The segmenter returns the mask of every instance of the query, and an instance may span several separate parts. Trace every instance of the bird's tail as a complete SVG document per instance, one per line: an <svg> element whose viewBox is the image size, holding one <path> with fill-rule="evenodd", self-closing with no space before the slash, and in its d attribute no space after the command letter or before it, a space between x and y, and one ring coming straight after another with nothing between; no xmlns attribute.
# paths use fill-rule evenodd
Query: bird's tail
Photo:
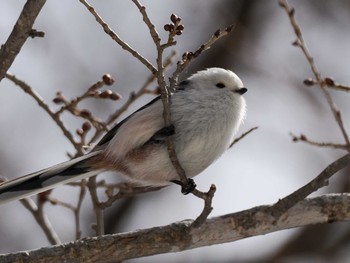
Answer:
<svg viewBox="0 0 350 263"><path fill-rule="evenodd" d="M14 200L18 200L36 194L46 191L53 188L58 185L68 183L90 177L96 175L102 171L91 168L91 167L88 161L99 153L99 151L93 151L91 153L51 167L40 171L17 178L0 184L0 205Z"/></svg>

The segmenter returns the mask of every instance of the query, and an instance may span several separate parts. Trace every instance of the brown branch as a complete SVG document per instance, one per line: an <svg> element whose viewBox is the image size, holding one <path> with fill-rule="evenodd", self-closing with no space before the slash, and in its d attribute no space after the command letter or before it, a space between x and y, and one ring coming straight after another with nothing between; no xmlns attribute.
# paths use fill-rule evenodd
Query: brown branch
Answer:
<svg viewBox="0 0 350 263"><path fill-rule="evenodd" d="M114 81L109 74L105 74L102 79L98 81L91 86L81 95L75 98L68 102L65 102L64 98L60 96L59 96L55 99L60 99L65 105L60 108L55 114L59 115L60 114L64 111L68 109L74 109L78 104L78 103L87 98L93 96L96 91L101 88L105 85L111 85L115 82ZM106 79L108 79L108 82L106 82Z"/></svg>
<svg viewBox="0 0 350 263"><path fill-rule="evenodd" d="M53 205L58 205L66 208L72 211L74 215L76 232L75 234L76 240L81 238L80 219L80 212L82 204L82 202L85 196L86 192L86 180L81 180L81 181L77 183L80 187L80 191L78 201L76 206L73 205L69 203L67 203L57 199L50 196L49 195L44 198L52 204Z"/></svg>
<svg viewBox="0 0 350 263"><path fill-rule="evenodd" d="M163 110L164 126L169 128L172 124L170 107L171 103L171 93L165 81L164 75L163 56L164 49L171 45L161 45L161 40L158 33L155 28L155 27L149 18L147 13L145 7L140 4L138 0L132 0L139 10L142 15L143 20L149 29L151 36L156 47L157 53L157 59L156 57L157 65L157 71L154 73L157 78L157 81L160 89L162 104L163 102ZM172 137L169 137L167 140L168 153L170 160L180 179L183 185L188 185L192 182L187 177L185 171L181 165L178 159L175 149L174 143ZM168 41L174 40L169 37Z"/></svg>
<svg viewBox="0 0 350 263"><path fill-rule="evenodd" d="M86 180L82 180L80 183L80 190L78 202L76 208L74 212L75 218L76 239L77 240L81 238L82 230L81 232L80 221L80 213L84 197L85 197L86 191Z"/></svg>
<svg viewBox="0 0 350 263"><path fill-rule="evenodd" d="M329 77L325 77L327 78L322 79L322 84L318 83L317 80L310 78L305 79L303 82L306 86L312 86L317 84L320 85L324 85L331 89L337 90L340 91L350 92L350 86L345 85L335 82L333 78Z"/></svg>
<svg viewBox="0 0 350 263"><path fill-rule="evenodd" d="M39 14L43 6L46 2L46 0L28 0L24 6L22 11L10 35L5 44L1 46L0 53L0 81L4 78L6 73L19 53L21 49L25 42L32 32L32 27L36 18Z"/></svg>
<svg viewBox="0 0 350 263"><path fill-rule="evenodd" d="M246 136L255 130L259 129L257 128L259 127L254 127L250 129L242 134L238 138L234 139L232 143L230 144L229 148L234 147L232 146L241 140Z"/></svg>
<svg viewBox="0 0 350 263"><path fill-rule="evenodd" d="M68 130L60 118L54 112L48 105L44 100L33 88L23 81L19 79L13 75L9 73L5 73L5 77L10 80L33 98L39 105L54 121L60 128L65 136L72 144L75 148L78 153L83 154L81 147L79 147L79 144L75 141L73 136Z"/></svg>
<svg viewBox="0 0 350 263"><path fill-rule="evenodd" d="M330 148L347 150L347 145L338 144L334 143L329 143L319 142L313 141L309 139L304 135L302 134L299 136L297 136L291 133L292 139L294 142L298 142L301 141L307 143L307 144L319 147L325 147Z"/></svg>
<svg viewBox="0 0 350 263"><path fill-rule="evenodd" d="M164 188L166 186L152 187L136 187L129 183L123 184L118 183L117 189L118 187L118 192L114 195L110 196L107 201L99 203L100 207L100 208L104 209L111 206L115 201L124 198L134 197L134 196L139 194L146 193L154 191L157 191ZM116 188L115 186L112 188Z"/></svg>
<svg viewBox="0 0 350 263"><path fill-rule="evenodd" d="M180 74L191 62L205 51L207 50L221 38L229 34L233 30L233 26L231 25L222 30L218 29L210 38L207 42L201 45L196 51L192 52L188 52L184 53L181 60L177 62L177 66L175 71L170 79L170 91L174 91L177 84L178 77Z"/></svg>
<svg viewBox="0 0 350 263"><path fill-rule="evenodd" d="M170 81L170 87L168 87L165 81L164 74L163 56L164 50L170 46L175 45L174 37L177 35L181 35L184 28L184 26L180 24L181 18L173 14L171 17L172 24L168 24L164 26L164 30L169 31L168 41L164 44L161 44L161 40L157 31L154 25L149 18L145 7L137 0L132 0L139 10L142 15L144 23L146 24L149 30L157 51L157 68L153 67L148 61L144 61L143 57L139 55L136 51L131 49L126 43L117 36L85 0L80 0L88 9L90 13L94 15L96 19L102 26L107 34L108 34L121 46L135 56L138 60L149 68L151 67L151 72L157 79L163 105L163 115L165 127L172 127L170 106L171 102L171 91L175 91L178 76L190 62L204 51L210 48L217 40L231 32L232 26L227 28L224 30L217 30L208 41L208 42L200 46L194 53L190 52L183 56L182 60L177 63L177 67ZM186 194L192 191L195 185L192 179L188 179L185 172L180 163L176 154L174 143L172 137L169 137L167 141L169 157L176 171L179 176L182 187L182 192ZM198 226L203 223L213 208L211 206L213 196L215 191L215 186L212 186L208 193L203 193L197 190L195 191L195 195L203 199L205 203L204 208L201 214L197 219L195 225ZM101 204L98 200L97 196L94 190L92 184L89 188L94 202L95 211L100 210L101 208ZM119 198L118 194L105 203L108 205L115 199ZM133 97L129 97L129 101L132 101ZM129 104L125 104L126 109Z"/></svg>
<svg viewBox="0 0 350 263"><path fill-rule="evenodd" d="M133 103L138 99L145 94L151 93L155 95L156 91L150 90L148 89L150 84L156 79L155 75L151 74L144 84L142 86L137 92L131 92L127 101L117 110L107 118L106 124L109 125L115 122L122 114L126 112ZM166 68L170 66L173 62L174 56L175 58L176 53L174 50L166 59L164 63L164 67ZM103 131L99 130L94 135L91 139L89 143L90 144L96 141L99 137Z"/></svg>
<svg viewBox="0 0 350 263"><path fill-rule="evenodd" d="M97 191L96 176L95 176L88 178L88 184L87 184L91 197L95 213L96 219L96 223L93 227L96 232L97 237L98 236L102 236L104 233L104 225L103 210L100 206L100 202L98 196Z"/></svg>
<svg viewBox="0 0 350 263"><path fill-rule="evenodd" d="M105 32L125 50L129 52L129 53L137 59L149 69L152 73L152 74L156 74L157 70L149 61L135 50L132 48L115 33L109 26L97 13L92 6L91 6L84 0L80 0L80 1L88 10L95 18L97 22L101 25Z"/></svg>
<svg viewBox="0 0 350 263"><path fill-rule="evenodd" d="M342 119L341 112L337 108L328 90L326 89L324 80L322 82L322 77L319 71L314 62L314 59L309 51L306 46L306 44L303 38L301 30L295 18L295 8L290 8L286 0L279 0L280 6L284 8L289 18L295 34L298 39L292 45L298 46L302 51L310 66L316 80L326 99L332 113L339 127L344 138L345 142L347 146L347 151L350 152L350 141L343 122Z"/></svg>
<svg viewBox="0 0 350 263"><path fill-rule="evenodd" d="M337 195L325 195L315 198L305 199L287 211L280 217L275 217L271 212L271 206L261 206L238 212L208 219L199 229L191 227L193 221L189 220L179 222L164 226L124 233L83 239L57 246L43 248L35 250L15 253L0 256L0 261L5 263L34 262L42 263L51 262L73 261L90 263L91 262L113 262L165 253L173 253L210 245L231 242L249 237L262 235L282 230L315 224L324 224L333 222L350 220L350 194L339 194Z"/></svg>
<svg viewBox="0 0 350 263"><path fill-rule="evenodd" d="M198 189L194 189L192 192L192 194L203 200L204 200L204 207L200 215L193 221L192 226L196 228L200 227L207 219L209 215L212 211L213 209L212 204L212 200L216 191L216 186L213 184L212 184L208 192L205 193L197 190Z"/></svg>
<svg viewBox="0 0 350 263"><path fill-rule="evenodd" d="M328 185L328 180L337 172L341 170L350 164L350 154L347 154L330 164L316 177L308 183L289 195L285 197L280 200L272 207L273 211L272 210L273 214L277 217L281 215L286 211L292 207L312 193L316 191L320 188Z"/></svg>
<svg viewBox="0 0 350 263"><path fill-rule="evenodd" d="M26 198L20 201L25 208L29 210L38 224L42 229L46 236L49 242L53 245L60 244L61 242L57 234L53 228L49 220L43 210L43 206L44 204L39 202L39 203L38 207L33 200L29 198Z"/></svg>

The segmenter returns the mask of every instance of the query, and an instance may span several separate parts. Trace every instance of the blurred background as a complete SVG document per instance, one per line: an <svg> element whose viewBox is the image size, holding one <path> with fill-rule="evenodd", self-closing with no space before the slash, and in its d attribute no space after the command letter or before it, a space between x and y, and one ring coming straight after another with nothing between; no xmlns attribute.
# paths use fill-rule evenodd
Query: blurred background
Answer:
<svg viewBox="0 0 350 263"><path fill-rule="evenodd" d="M300 187L313 178L330 163L345 153L339 150L317 148L301 143L293 143L289 133L304 134L316 141L343 143L342 137L323 96L317 87L306 87L301 82L312 74L300 50L291 45L295 38L286 13L278 5L277 1L237 0L156 1L142 0L151 19L164 39L168 34L162 29L173 12L181 17L185 28L175 48L179 55L194 50L204 42L219 28L234 24L236 28L229 36L220 40L208 51L194 61L181 77L185 77L201 69L216 66L231 69L240 76L249 92L245 95L248 107L247 117L239 134L257 125L259 129L237 144L195 180L200 190L207 190L213 182L217 187L211 216L222 215L264 204L271 204ZM115 102L92 99L82 104L104 120L127 100L130 92L139 89L151 73L129 54L122 50L102 29L93 17L78 0L47 1L35 23L34 28L45 33L45 38L28 39L9 71L30 85L55 109L60 107L51 102L59 89L68 99L79 95L106 73L111 74L117 82L110 89L123 95L123 100ZM350 228L348 223L335 223L283 231L226 244L212 246L174 254L168 254L132 260L128 262L350 262ZM68 160L67 152L74 153L73 147L50 118L31 97L4 78L0 84L0 175L10 179ZM349 42L350 1L309 0L288 2L296 8L296 16L308 46L323 76L333 76L338 83L350 84L350 73L348 67L350 56ZM196 217L202 209L202 201L190 195L184 197L176 185L160 191L142 195L124 202L119 202L105 211L106 232L115 233L168 224L175 221ZM131 1L91 0L91 4L107 23L128 43L151 61L155 61L156 50L140 14ZM0 254L48 246L46 237L29 212L18 201L0 207ZM47 204L45 210L63 242L74 240L74 215L67 209ZM0 6L0 44L6 41L26 1L2 0ZM84 200L82 212L83 236L94 235L91 225L95 221L89 194ZM329 186L314 194L348 191L347 169L332 178ZM349 102L348 94L331 90L334 100L343 113L344 123L349 127ZM69 186L60 186L51 195L67 202L76 202L79 190ZM81 125L81 121L66 114L64 121L73 131ZM128 114L153 97L146 95L130 108Z"/></svg>

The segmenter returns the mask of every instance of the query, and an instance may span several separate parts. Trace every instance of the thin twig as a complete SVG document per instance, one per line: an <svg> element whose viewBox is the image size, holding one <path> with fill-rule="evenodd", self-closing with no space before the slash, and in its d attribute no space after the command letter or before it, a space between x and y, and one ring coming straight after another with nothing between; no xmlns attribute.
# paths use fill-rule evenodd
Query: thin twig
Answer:
<svg viewBox="0 0 350 263"><path fill-rule="evenodd" d="M127 51L133 56L137 59L149 69L152 73L152 74L156 74L157 70L148 60L135 50L132 48L115 33L109 26L97 13L92 6L91 6L84 0L79 0L88 10L95 18L97 22L101 25L104 30L111 38L117 42L119 46L120 46Z"/></svg>
<svg viewBox="0 0 350 263"><path fill-rule="evenodd" d="M319 142L313 141L309 139L304 135L297 136L291 133L292 139L295 142L302 141L314 146L323 147L338 149L348 150L347 149L347 145L337 144L333 143L329 143Z"/></svg>
<svg viewBox="0 0 350 263"><path fill-rule="evenodd" d="M50 244L55 245L60 244L61 242L57 234L51 224L49 220L43 210L43 203L39 203L38 207L33 200L29 198L25 198L20 201L25 208L29 210L34 217L39 226L41 227L45 234Z"/></svg>
<svg viewBox="0 0 350 263"><path fill-rule="evenodd" d="M70 108L72 109L76 107L78 103L85 99L86 98L91 97L91 94L95 91L103 87L107 83L103 80L99 80L91 86L81 95L75 98L68 102L57 111L56 112L55 114L59 115L60 114L66 110Z"/></svg>
<svg viewBox="0 0 350 263"><path fill-rule="evenodd" d="M196 51L192 52L188 52L184 53L181 60L177 62L177 67L169 81L170 81L170 90L172 91L176 89L176 88L178 77L183 70L196 58L205 51L209 49L217 41L221 38L229 34L233 30L233 26L231 25L222 30L218 29L210 38L207 42L201 45Z"/></svg>
<svg viewBox="0 0 350 263"><path fill-rule="evenodd" d="M299 47L302 51L310 66L316 80L325 97L333 115L340 129L346 143L348 152L350 152L350 141L342 119L341 112L337 108L328 90L326 89L324 81L322 81L322 77L319 71L314 62L314 59L309 51L306 46L306 44L303 38L301 30L295 18L295 8L290 8L286 0L279 0L280 6L284 8L290 20L290 22L294 30L295 36L296 34L297 40L293 44Z"/></svg>
<svg viewBox="0 0 350 263"><path fill-rule="evenodd" d="M327 77L322 80L323 83L321 84L316 80L312 78L308 78L303 81L303 83L307 86L312 86L317 84L320 85L324 85L329 88L332 89L340 91L349 92L350 92L350 86L342 84L335 82L333 78L329 77Z"/></svg>
<svg viewBox="0 0 350 263"><path fill-rule="evenodd" d="M48 114L60 128L64 134L66 138L70 141L75 148L76 150L79 154L83 154L81 147L79 147L78 143L75 141L73 135L69 132L67 128L62 121L46 103L40 95L30 86L28 84L9 73L5 73L5 77L10 80L33 98L45 112L49 113Z"/></svg>
<svg viewBox="0 0 350 263"><path fill-rule="evenodd" d="M89 178L88 183L87 185L91 196L96 218L96 224L94 227L95 232L96 230L96 235L99 236L103 235L104 233L104 225L103 210L100 206L100 202L97 194L96 177L97 176L92 176L94 177Z"/></svg>
<svg viewBox="0 0 350 263"><path fill-rule="evenodd" d="M82 230L81 232L80 221L80 213L82 205L82 203L86 193L86 180L83 180L79 183L81 183L79 197L77 205L75 211L74 210L75 220L76 238L77 240L81 238Z"/></svg>
<svg viewBox="0 0 350 263"><path fill-rule="evenodd" d="M134 188L132 184L124 184L124 188L121 183L119 185L117 194L110 196L107 201L103 202L100 203L100 208L104 209L111 206L115 201L124 198L134 197L136 195L150 192L155 191L157 191L164 188L166 186L152 187L135 187Z"/></svg>
<svg viewBox="0 0 350 263"><path fill-rule="evenodd" d="M51 203L53 205L58 205L66 208L72 211L74 215L75 221L75 230L76 228L75 235L76 239L80 239L81 238L80 219L80 213L82 202L84 198L86 191L86 180L82 180L78 183L80 187L80 192L78 202L76 206L75 206L71 204L57 199L50 196L49 195L45 196L45 199Z"/></svg>
<svg viewBox="0 0 350 263"><path fill-rule="evenodd" d="M250 133L253 132L253 131L258 129L258 127L254 127L250 129L242 134L242 135L235 139L233 141L230 145L229 148L234 147L232 146L241 140Z"/></svg>
<svg viewBox="0 0 350 263"><path fill-rule="evenodd" d="M131 92L127 101L117 110L107 118L106 124L109 125L115 122L122 114L126 112L133 103L138 99L145 94L155 94L156 92L152 90L149 90L149 85L156 79L155 75L151 74L142 86L137 92ZM175 58L176 53L174 50L166 59L164 63L164 67L166 68L170 66L173 62L174 56ZM102 132L101 130L96 130L95 134L94 135L91 139L89 143L90 144L96 141L100 136Z"/></svg>

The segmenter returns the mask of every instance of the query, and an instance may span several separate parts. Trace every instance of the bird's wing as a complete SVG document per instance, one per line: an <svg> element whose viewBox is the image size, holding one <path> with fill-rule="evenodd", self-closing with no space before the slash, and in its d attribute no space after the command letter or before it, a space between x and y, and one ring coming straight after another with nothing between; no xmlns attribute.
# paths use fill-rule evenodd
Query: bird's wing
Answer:
<svg viewBox="0 0 350 263"><path fill-rule="evenodd" d="M137 149L142 146L148 141L160 130L164 127L163 111L163 107L162 102L158 97L134 113L125 121L117 128L113 128L113 133L109 135L112 138L108 138L107 152L116 158L122 158L128 153L132 150Z"/></svg>
<svg viewBox="0 0 350 263"><path fill-rule="evenodd" d="M158 96L148 103L140 108L136 111L118 123L111 129L105 134L96 146L96 148L98 148L103 145L106 145L116 134L122 125L135 115L137 113L145 109L150 106L156 102L160 100L160 96Z"/></svg>

